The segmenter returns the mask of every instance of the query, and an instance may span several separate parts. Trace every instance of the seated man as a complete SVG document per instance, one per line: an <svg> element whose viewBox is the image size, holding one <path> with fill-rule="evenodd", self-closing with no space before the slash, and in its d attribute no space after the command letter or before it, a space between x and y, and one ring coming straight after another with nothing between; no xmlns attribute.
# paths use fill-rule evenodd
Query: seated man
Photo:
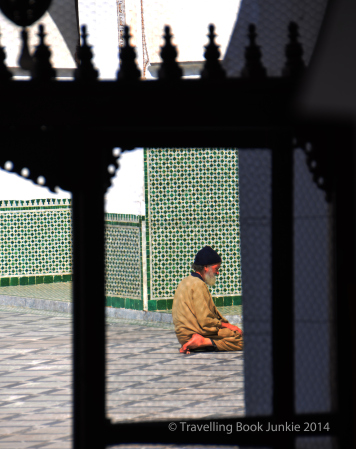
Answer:
<svg viewBox="0 0 356 449"><path fill-rule="evenodd" d="M192 265L193 272L179 283L174 296L172 311L173 322L175 326L175 331L179 342L182 346L179 352L189 354L191 350L203 348L206 350L229 351L243 350L243 345L242 332L240 328L231 324L220 314L215 305L207 285L214 286L216 278L221 262L221 258L215 250L208 246L206 246L198 252Z"/></svg>

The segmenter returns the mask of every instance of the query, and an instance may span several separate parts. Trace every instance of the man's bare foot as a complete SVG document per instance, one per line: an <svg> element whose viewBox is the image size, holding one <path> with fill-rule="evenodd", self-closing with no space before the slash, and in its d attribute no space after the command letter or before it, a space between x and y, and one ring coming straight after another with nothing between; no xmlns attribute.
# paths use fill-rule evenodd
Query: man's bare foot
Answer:
<svg viewBox="0 0 356 449"><path fill-rule="evenodd" d="M193 334L193 335L189 341L183 345L180 349L180 353L183 353L190 354L190 349L195 349L199 347L206 346L212 346L212 342L209 338L205 338L199 334Z"/></svg>

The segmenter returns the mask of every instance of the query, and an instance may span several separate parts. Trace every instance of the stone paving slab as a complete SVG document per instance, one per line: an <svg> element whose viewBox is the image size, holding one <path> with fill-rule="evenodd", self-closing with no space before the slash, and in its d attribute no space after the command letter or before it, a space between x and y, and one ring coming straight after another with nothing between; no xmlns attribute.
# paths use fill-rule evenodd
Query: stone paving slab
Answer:
<svg viewBox="0 0 356 449"><path fill-rule="evenodd" d="M124 320L107 317L107 415L113 422L200 418L244 415L243 378L243 353L193 353L189 355L180 354L172 324ZM71 381L71 317L68 313L0 306L0 317L2 324L0 328L0 449L71 449ZM123 445L119 449L152 449L175 448L175 445Z"/></svg>

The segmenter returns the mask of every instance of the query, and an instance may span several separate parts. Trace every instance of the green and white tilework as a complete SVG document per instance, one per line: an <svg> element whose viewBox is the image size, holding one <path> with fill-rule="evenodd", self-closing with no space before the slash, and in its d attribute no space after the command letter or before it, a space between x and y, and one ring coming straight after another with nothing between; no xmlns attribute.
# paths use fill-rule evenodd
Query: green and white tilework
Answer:
<svg viewBox="0 0 356 449"><path fill-rule="evenodd" d="M59 281L71 280L72 264L71 247L72 243L71 228L71 209L70 200L50 200L12 201L0 201L0 246L1 252L0 267L1 285L34 284L38 282L48 282Z"/></svg>
<svg viewBox="0 0 356 449"><path fill-rule="evenodd" d="M222 257L223 262L217 284L211 291L216 304L220 306L228 306L240 304L242 291L241 284L238 173L238 151L234 149L144 149L145 177L148 277L148 301L167 301L168 308L179 281L190 273L190 265L197 251L207 244L213 247Z"/></svg>
<svg viewBox="0 0 356 449"><path fill-rule="evenodd" d="M143 217L134 215L106 214L105 241L106 239L106 295L110 297L115 297L142 300L143 291L142 266L142 239L141 224Z"/></svg>
<svg viewBox="0 0 356 449"><path fill-rule="evenodd" d="M26 201L0 201L0 247L1 251L0 282L1 287L13 287L47 283L72 281L72 243L71 200L43 199ZM134 215L118 214L105 214L106 262L106 292L108 305L137 308L142 310L142 241L141 224L144 217ZM133 303L127 302L128 299L140 300ZM111 297L115 298L114 302Z"/></svg>
<svg viewBox="0 0 356 449"><path fill-rule="evenodd" d="M218 251L223 260L217 284L211 290L215 303L219 307L238 308L241 303L241 278L238 173L238 151L234 149L157 149L144 149L144 163L146 216L118 214L105 214L106 305L114 307L153 311L167 311L171 309L174 293L179 281L190 273L190 265L197 251L208 244ZM0 201L0 286L5 287L66 282L72 280L72 248L71 200L48 199L24 201Z"/></svg>

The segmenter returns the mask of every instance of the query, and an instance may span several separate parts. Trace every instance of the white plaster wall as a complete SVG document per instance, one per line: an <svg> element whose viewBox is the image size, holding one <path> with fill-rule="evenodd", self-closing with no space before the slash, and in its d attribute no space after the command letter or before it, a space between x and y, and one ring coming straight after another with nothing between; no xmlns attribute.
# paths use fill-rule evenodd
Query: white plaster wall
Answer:
<svg viewBox="0 0 356 449"><path fill-rule="evenodd" d="M93 61L95 66L99 71L99 78L104 79L111 79L115 78L119 63L118 56L118 21L116 0L79 0L79 22L80 26L85 24L89 35L88 40L89 45L93 46L92 50L94 54Z"/></svg>
<svg viewBox="0 0 356 449"><path fill-rule="evenodd" d="M178 48L178 60L182 62L185 61L203 61L204 47L208 42L207 36L209 23L215 24L215 31L218 36L216 40L217 44L220 45L221 58L223 58L234 26L237 18L241 0L223 0L219 2L212 0L143 0L144 8L144 18L149 57L151 63L160 62L160 47L165 42L162 38L164 27L166 25L170 25L174 38L173 42ZM133 0L125 0L129 3Z"/></svg>
<svg viewBox="0 0 356 449"><path fill-rule="evenodd" d="M221 59L224 55L236 20L241 0L224 0L217 5L214 0L143 0L143 17L149 58L151 63L160 62L160 47L164 42L162 38L163 29L166 24L170 24L174 37L173 41L178 47L178 60L182 62L203 60L204 47L207 43L208 24L212 23L216 24L217 41L221 50ZM88 41L93 47L94 56L93 61L102 79L115 78L119 63L118 58L118 28L117 5L116 0L79 0L79 21L80 25L86 24L89 35ZM30 52L38 43L38 24L43 23L47 34L46 43L50 46L52 53L51 61L55 68L75 68L75 62L59 30L50 15L46 13L39 21L28 29ZM21 28L13 24L4 16L0 13L1 44L6 47L7 58L6 62L9 67L18 67L17 61L21 47L20 36ZM138 66L142 69L143 64L141 16L141 0L125 0L126 23L131 27L132 44L136 46Z"/></svg>

